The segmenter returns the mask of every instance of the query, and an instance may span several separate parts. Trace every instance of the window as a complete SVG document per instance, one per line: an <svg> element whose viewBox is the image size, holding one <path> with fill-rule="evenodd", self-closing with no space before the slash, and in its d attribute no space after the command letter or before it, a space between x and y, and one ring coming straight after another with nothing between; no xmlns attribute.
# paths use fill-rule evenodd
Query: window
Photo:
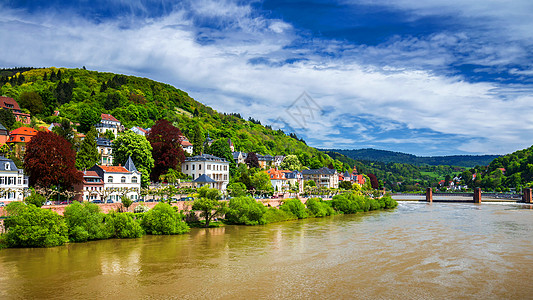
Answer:
<svg viewBox="0 0 533 300"><path fill-rule="evenodd" d="M121 183L126 183L126 178L127 177L123 176L121 178Z"/></svg>
<svg viewBox="0 0 533 300"><path fill-rule="evenodd" d="M195 170L195 166L196 165L192 164L192 170Z"/></svg>
<svg viewBox="0 0 533 300"><path fill-rule="evenodd" d="M10 164L11 163L7 162L5 164L5 170L10 170Z"/></svg>
<svg viewBox="0 0 533 300"><path fill-rule="evenodd" d="M108 178L108 183L113 183L113 178L114 177L110 176Z"/></svg>
<svg viewBox="0 0 533 300"><path fill-rule="evenodd" d="M132 178L132 183L137 183L137 178L138 177L134 176Z"/></svg>
<svg viewBox="0 0 533 300"><path fill-rule="evenodd" d="M186 165L186 170L189 170L189 165Z"/></svg>
<svg viewBox="0 0 533 300"><path fill-rule="evenodd" d="M199 168L197 169L201 170L202 165L200 163L198 166Z"/></svg>
<svg viewBox="0 0 533 300"><path fill-rule="evenodd" d="M209 163L207 166L207 170L211 170L211 166Z"/></svg>
<svg viewBox="0 0 533 300"><path fill-rule="evenodd" d="M24 142L25 141L25 137L21 137L21 141Z"/></svg>

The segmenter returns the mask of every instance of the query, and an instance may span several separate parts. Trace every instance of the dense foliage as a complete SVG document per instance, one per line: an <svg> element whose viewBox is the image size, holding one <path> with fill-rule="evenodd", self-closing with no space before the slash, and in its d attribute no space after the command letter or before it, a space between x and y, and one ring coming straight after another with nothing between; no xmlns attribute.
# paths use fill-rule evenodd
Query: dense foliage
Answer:
<svg viewBox="0 0 533 300"><path fill-rule="evenodd" d="M232 198L229 202L229 206L225 216L225 220L230 224L257 225L262 224L266 224L266 219L263 217L266 211L266 207L261 203L250 197L243 196L245 197L238 197Z"/></svg>
<svg viewBox="0 0 533 300"><path fill-rule="evenodd" d="M343 213L347 214L351 214L359 212L366 212L372 210L384 209L388 209L393 208L397 206L397 202L390 197L390 195L387 195L381 198L375 199L368 197L363 196L353 192L349 192L333 196L332 207L336 210Z"/></svg>
<svg viewBox="0 0 533 300"><path fill-rule="evenodd" d="M147 140L149 141L152 148L152 156L154 160L154 165L151 171L151 181L156 182L160 181L160 176L166 174L169 169L178 169L185 160L185 154L180 144L182 134L180 130L174 126L169 121L162 119L156 122L147 135Z"/></svg>
<svg viewBox="0 0 533 300"><path fill-rule="evenodd" d="M50 247L62 245L68 241L68 229L63 217L52 211L39 208L31 204L27 205L21 202L14 202L5 207L8 217L4 221L6 233L2 235L2 244L8 247Z"/></svg>
<svg viewBox="0 0 533 300"><path fill-rule="evenodd" d="M147 234L160 235L164 235L183 234L189 231L189 227L183 220L183 215L177 211L170 205L166 203L158 203L154 208L145 213L142 219L141 223L143 227Z"/></svg>
<svg viewBox="0 0 533 300"><path fill-rule="evenodd" d="M125 212L126 213L109 212L105 217L105 222L108 229L110 233L111 237L118 238L136 238L141 237L144 233L143 229L140 224L140 222L133 213Z"/></svg>
<svg viewBox="0 0 533 300"><path fill-rule="evenodd" d="M141 172L141 183L143 187L148 186L150 181L149 175L154 165L154 160L152 156L152 147L145 136L138 135L131 131L127 131L116 139L113 144L113 163L116 165L124 165L129 157L131 157L138 171Z"/></svg>
<svg viewBox="0 0 533 300"><path fill-rule="evenodd" d="M335 214L335 212L333 208L320 198L309 198L306 202L305 204L307 208L309 216L314 217L322 217L329 216Z"/></svg>
<svg viewBox="0 0 533 300"><path fill-rule="evenodd" d="M68 233L70 241L75 242L84 242L90 240L108 239L111 234L109 228L104 221L105 214L101 213L99 206L95 204L86 202L82 203L76 201L66 207L64 212L64 216L68 229Z"/></svg>
<svg viewBox="0 0 533 300"><path fill-rule="evenodd" d="M284 211L289 212L296 216L299 219L303 219L309 217L306 207L300 200L301 199L293 198L291 199L285 200L279 209Z"/></svg>

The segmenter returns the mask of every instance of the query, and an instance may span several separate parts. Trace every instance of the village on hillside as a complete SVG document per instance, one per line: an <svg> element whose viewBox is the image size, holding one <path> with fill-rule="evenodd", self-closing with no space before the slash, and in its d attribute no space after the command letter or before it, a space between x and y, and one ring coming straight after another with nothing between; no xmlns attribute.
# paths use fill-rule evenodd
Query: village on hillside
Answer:
<svg viewBox="0 0 533 300"><path fill-rule="evenodd" d="M189 199L188 195L198 187L207 186L218 190L228 197L234 194L238 190L259 197L283 198L311 193L318 194L328 194L339 189L351 189L356 186L360 189L371 181L366 175L358 173L355 166L351 172L339 172L333 168L324 167L316 169L309 169L301 166L294 155L276 156L242 152L236 149L230 138L224 142L231 153L228 157L219 157L202 151L211 147L214 141L208 135L203 142L202 149L198 151L185 135L180 133L178 140L184 159L179 162L178 176L162 176L155 178L139 170L131 156L117 160L114 150L115 140L126 133L133 134L144 139L149 136L151 129L138 127L125 128L119 120L110 114L101 113L99 122L93 125L98 135L92 136L98 160L92 165L78 168L82 175L82 180L73 184L71 189L38 185L39 178L28 178L37 175L29 174L23 168L29 143L41 132L60 132L70 126L80 148L88 134L80 134L74 129L80 124L67 124L53 123L48 126L31 126L31 115L22 111L15 99L5 96L0 96L0 109L11 111L15 118L22 126L10 131L0 124L0 167L0 207L14 201L21 201L32 192L30 188L32 182L36 191L46 196L48 204L67 204L72 201L83 201L97 203L118 203L125 197L135 202L142 201L157 201L157 195L162 196L161 190L172 186L165 195L176 200ZM254 174L246 174L247 179L236 173L235 169L247 169L252 168L260 170ZM255 184L253 188L248 190L247 180L256 180L264 184ZM231 180L232 173L242 180ZM59 116L59 111L54 111L55 115ZM63 201L53 201L58 198Z"/></svg>

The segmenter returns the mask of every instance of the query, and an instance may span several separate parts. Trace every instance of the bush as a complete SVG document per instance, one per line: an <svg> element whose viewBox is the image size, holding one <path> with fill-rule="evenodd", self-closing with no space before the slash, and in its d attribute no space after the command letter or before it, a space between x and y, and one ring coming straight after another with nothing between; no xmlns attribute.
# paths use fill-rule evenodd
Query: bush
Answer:
<svg viewBox="0 0 533 300"><path fill-rule="evenodd" d="M6 232L2 239L6 247L50 247L64 245L68 240L68 229L63 217L50 210L41 209L32 204L28 205L21 202L13 202L6 207L8 217L4 222Z"/></svg>
<svg viewBox="0 0 533 300"><path fill-rule="evenodd" d="M106 229L111 237L120 238L137 238L143 236L144 232L141 226L133 213L128 212L124 213L110 212L105 217Z"/></svg>
<svg viewBox="0 0 533 300"><path fill-rule="evenodd" d="M110 237L110 233L106 228L106 224L103 222L105 214L101 213L98 205L86 202L82 204L76 201L65 208L64 216L68 228L70 241L75 242L84 242L90 240L106 239Z"/></svg>
<svg viewBox="0 0 533 300"><path fill-rule="evenodd" d="M353 192L348 192L350 193L346 193L334 196L332 201L332 205L335 210L348 214L359 212L364 212L372 210L385 209L393 208L397 206L397 202L390 197L390 195L383 196L382 198L375 199L359 195Z"/></svg>
<svg viewBox="0 0 533 300"><path fill-rule="evenodd" d="M335 214L335 213L334 209L321 199L319 198L311 198L307 200L306 205L307 208L310 216L319 217L329 216Z"/></svg>
<svg viewBox="0 0 533 300"><path fill-rule="evenodd" d="M189 227L186 223L182 221L183 215L176 211L172 206L167 203L158 203L155 207L144 214L143 218L141 223L146 233L155 235L159 235L166 234L164 235L177 234L183 234L189 231Z"/></svg>
<svg viewBox="0 0 533 300"><path fill-rule="evenodd" d="M264 216L266 223L273 223L286 221L291 220L295 220L299 218L290 212L272 207L267 209L264 215Z"/></svg>
<svg viewBox="0 0 533 300"><path fill-rule="evenodd" d="M290 212L294 215L299 219L303 219L308 217L308 213L306 208L305 206L299 199L293 198L294 199L289 199L285 201L284 202L280 207L280 209L286 211Z"/></svg>
<svg viewBox="0 0 533 300"><path fill-rule="evenodd" d="M237 197L231 199L229 203L229 207L227 212L225 216L226 221L231 224L238 224L251 225L266 224L266 219L265 221L264 215L266 211L266 207L262 203L258 202L251 197Z"/></svg>
<svg viewBox="0 0 533 300"><path fill-rule="evenodd" d="M40 194L39 194L34 191L33 191L30 196L26 197L24 200L24 202L28 204L32 204L38 207L42 207L45 203L46 202L46 198Z"/></svg>

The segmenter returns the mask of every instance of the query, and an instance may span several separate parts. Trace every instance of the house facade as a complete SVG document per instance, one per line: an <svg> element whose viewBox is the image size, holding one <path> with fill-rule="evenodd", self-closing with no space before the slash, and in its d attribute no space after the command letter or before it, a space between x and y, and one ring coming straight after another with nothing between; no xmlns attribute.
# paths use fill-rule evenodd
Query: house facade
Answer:
<svg viewBox="0 0 533 300"><path fill-rule="evenodd" d="M272 167L274 163L274 156L270 155L259 155L259 154L257 155L259 166L263 169L267 169Z"/></svg>
<svg viewBox="0 0 533 300"><path fill-rule="evenodd" d="M106 200L110 199L114 202L121 202L121 197L126 196L133 200L139 200L141 184L141 173L136 168L130 156L124 166L111 166L95 165L88 171L94 171L103 181L103 191L100 196Z"/></svg>
<svg viewBox="0 0 533 300"><path fill-rule="evenodd" d="M149 129L145 129L137 126L135 126L131 128L131 132L132 131L137 134L143 136L147 136L149 131Z"/></svg>
<svg viewBox="0 0 533 300"><path fill-rule="evenodd" d="M116 137L119 131L122 131L122 126L120 121L111 115L102 113L101 115L101 119L100 123L96 124L95 125L96 130L100 133L105 134L106 131L111 131L115 136Z"/></svg>
<svg viewBox="0 0 533 300"><path fill-rule="evenodd" d="M102 179L96 171L89 171L85 170L83 173L83 180L81 184L74 185L74 189L77 193L73 200L80 201L85 201L104 200L100 197L103 195L104 184Z"/></svg>
<svg viewBox="0 0 533 300"><path fill-rule="evenodd" d="M265 171L268 175L270 179L272 187L274 188L274 191L278 192L282 192L289 189L289 182L285 175L287 174L285 173L290 171L284 171L273 168L271 168Z"/></svg>
<svg viewBox="0 0 533 300"><path fill-rule="evenodd" d="M188 139L188 138L183 135L181 135L180 138L180 143L184 151L190 155L194 154L193 153L193 145Z"/></svg>
<svg viewBox="0 0 533 300"><path fill-rule="evenodd" d="M24 193L28 190L28 177L24 175L23 169L18 169L13 161L0 155L0 201L22 201L24 197Z"/></svg>
<svg viewBox="0 0 533 300"><path fill-rule="evenodd" d="M236 164L237 165L241 164L245 164L245 159L246 159L248 154L244 152L242 152L238 151L240 152L232 152L233 158Z"/></svg>
<svg viewBox="0 0 533 300"><path fill-rule="evenodd" d="M109 166L113 164L113 160L112 147L113 145L111 141L105 138L97 138L97 150L100 155L100 165Z"/></svg>
<svg viewBox="0 0 533 300"><path fill-rule="evenodd" d="M314 181L317 187L326 188L338 188L339 178L338 174L336 170L324 167L319 169L302 170L303 180L306 181L310 180Z"/></svg>
<svg viewBox="0 0 533 300"><path fill-rule="evenodd" d="M32 128L28 127L20 127L10 132L10 135L7 143L19 158L23 157L26 149L26 145L36 134L37 136L38 131Z"/></svg>
<svg viewBox="0 0 533 300"><path fill-rule="evenodd" d="M6 144L8 142L9 138L9 132L1 123L0 126L0 145Z"/></svg>
<svg viewBox="0 0 533 300"><path fill-rule="evenodd" d="M31 119L31 115L26 113L23 113L18 104L14 99L6 96L0 96L0 108L7 109L8 109L12 111L14 116L15 116L16 121L20 122L24 124L30 124Z"/></svg>
<svg viewBox="0 0 533 300"><path fill-rule="evenodd" d="M183 173L192 177L193 181L199 178L200 176L205 175L203 178L207 179L206 183L209 183L211 187L223 191L225 191L229 181L229 162L222 158L207 154L197 155L198 156L188 157L182 164L182 173ZM211 179L215 182L210 182L209 179Z"/></svg>

